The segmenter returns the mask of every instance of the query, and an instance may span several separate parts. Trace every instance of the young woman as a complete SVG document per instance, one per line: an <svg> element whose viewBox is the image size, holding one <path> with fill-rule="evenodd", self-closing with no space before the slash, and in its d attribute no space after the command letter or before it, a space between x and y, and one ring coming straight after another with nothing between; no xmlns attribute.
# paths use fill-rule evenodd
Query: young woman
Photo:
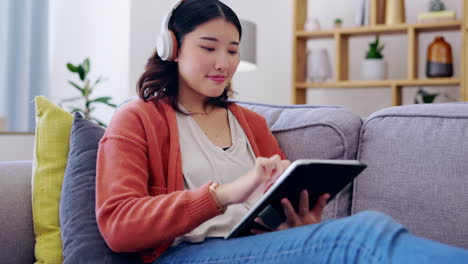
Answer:
<svg viewBox="0 0 468 264"><path fill-rule="evenodd" d="M227 101L230 90L229 83L239 63L238 51L242 31L238 18L230 8L218 0L188 0L177 2L162 24L162 36L158 41L156 51L148 61L146 68L138 83L138 93L140 98L121 107L114 116L100 144L97 171L97 217L100 231L111 249L117 252L139 252L145 263L333 263L358 262L362 263L387 262L401 263L464 262L468 261L468 251L413 236L391 218L376 212L363 212L347 218L319 223L324 205L329 196L324 194L310 211L307 192L301 192L300 210L296 213L287 199L282 200L287 219L275 232L263 233L258 230L252 230L258 235L226 240L222 238L242 217L261 194L271 185L290 163L286 158L262 117L251 111Z"/></svg>

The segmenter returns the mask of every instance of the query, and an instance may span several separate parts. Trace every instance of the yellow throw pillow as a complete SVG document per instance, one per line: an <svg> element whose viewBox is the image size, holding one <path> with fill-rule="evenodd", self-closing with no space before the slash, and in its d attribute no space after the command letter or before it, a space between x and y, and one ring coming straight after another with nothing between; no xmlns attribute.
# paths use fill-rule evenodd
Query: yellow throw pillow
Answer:
<svg viewBox="0 0 468 264"><path fill-rule="evenodd" d="M36 242L35 245L35 253L36 263L45 264L57 264L62 263L62 248L59 217L59 205L63 179L68 157L70 133L73 119L72 115L54 104L43 97L35 97L36 109L36 128L33 164L32 203L34 230Z"/></svg>

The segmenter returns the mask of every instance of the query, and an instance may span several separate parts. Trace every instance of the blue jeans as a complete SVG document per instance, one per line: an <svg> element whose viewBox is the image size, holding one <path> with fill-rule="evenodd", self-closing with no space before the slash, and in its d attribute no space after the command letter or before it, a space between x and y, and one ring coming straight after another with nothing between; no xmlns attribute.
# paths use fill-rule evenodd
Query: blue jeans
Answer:
<svg viewBox="0 0 468 264"><path fill-rule="evenodd" d="M206 263L212 264L225 263L263 263L267 264L282 263L436 263L468 263L468 250L447 245L418 237L411 234L401 225L382 213L367 211L346 218L325 221L321 223L264 234L234 239L212 238L200 243L184 243L171 247L152 264L187 263L197 264Z"/></svg>

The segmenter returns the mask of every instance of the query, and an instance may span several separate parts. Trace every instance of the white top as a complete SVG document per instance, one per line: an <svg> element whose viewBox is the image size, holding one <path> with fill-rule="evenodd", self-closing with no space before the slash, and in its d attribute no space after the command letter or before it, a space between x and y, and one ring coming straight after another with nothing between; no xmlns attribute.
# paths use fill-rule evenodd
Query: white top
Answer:
<svg viewBox="0 0 468 264"><path fill-rule="evenodd" d="M179 133L179 137L182 159L182 170L184 177L184 189L195 189L200 187L210 180L223 184L231 181L243 175L255 165L255 156L250 144L242 128L230 110L228 108L228 118L231 135L232 145L228 150L223 150L222 147L216 146L207 136L190 115L186 115L176 112ZM205 222L190 232L176 239L174 245L183 241L194 242L198 242L202 241L207 237L224 237L242 218L247 213L249 208L257 201L258 197L241 204L229 205L224 214L215 217ZM180 108L185 111L183 107Z"/></svg>

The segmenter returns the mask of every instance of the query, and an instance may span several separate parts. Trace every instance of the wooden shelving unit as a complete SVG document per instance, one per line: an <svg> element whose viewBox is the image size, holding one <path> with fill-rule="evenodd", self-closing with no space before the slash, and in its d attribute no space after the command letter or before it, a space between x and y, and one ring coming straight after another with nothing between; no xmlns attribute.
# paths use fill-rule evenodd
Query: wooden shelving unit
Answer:
<svg viewBox="0 0 468 264"><path fill-rule="evenodd" d="M313 31L304 31L303 26L307 18L307 3L314 0L294 0L294 9L293 66L292 104L305 104L307 100L307 89L318 88L361 88L388 87L392 89L392 105L402 105L402 89L406 86L460 86L460 101L468 101L468 4L465 0L461 0L462 16L461 20L438 22L434 23L389 25L377 24L377 0L371 0L371 25L363 27L347 28ZM407 63L407 78L402 80L355 81L350 81L348 77L349 54L348 45L350 36L383 35L396 34L407 35L408 58ZM426 32L438 32L442 31L460 31L462 36L461 50L452 50L454 56L461 55L461 65L453 65L460 68L460 78L432 78L418 79L418 44L419 33ZM335 59L333 72L334 74L333 81L324 83L314 83L306 82L307 41L315 39L333 39L335 43Z"/></svg>

